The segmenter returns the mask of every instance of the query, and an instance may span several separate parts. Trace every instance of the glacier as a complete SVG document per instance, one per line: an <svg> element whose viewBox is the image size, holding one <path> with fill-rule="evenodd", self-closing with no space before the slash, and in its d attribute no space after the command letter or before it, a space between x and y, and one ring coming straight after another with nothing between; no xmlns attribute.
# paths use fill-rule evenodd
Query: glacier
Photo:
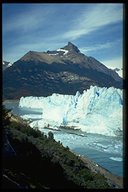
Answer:
<svg viewBox="0 0 128 192"><path fill-rule="evenodd" d="M66 128L79 129L84 132L91 133L95 133L110 136L116 136L123 133L123 90L112 87L108 88L104 87L103 88L95 86L92 86L88 89L83 91L82 95L78 92L74 95L65 95L54 93L50 96L46 97L35 97L31 96L27 97L21 97L19 103L19 107L22 108L38 109L42 111L42 117L39 119L34 118L30 124L33 128L37 128L37 127L41 130L47 127L54 129L58 129L58 130L62 127ZM28 116L24 115L21 117L28 120Z"/></svg>

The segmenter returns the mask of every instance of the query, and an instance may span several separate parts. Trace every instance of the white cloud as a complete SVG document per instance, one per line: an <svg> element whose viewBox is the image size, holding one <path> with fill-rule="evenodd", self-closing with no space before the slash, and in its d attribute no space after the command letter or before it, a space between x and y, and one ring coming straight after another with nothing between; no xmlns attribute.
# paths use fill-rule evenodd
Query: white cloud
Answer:
<svg viewBox="0 0 128 192"><path fill-rule="evenodd" d="M109 48L111 47L113 43L109 42L102 44L96 44L92 46L84 47L82 47L80 48L81 52L90 52L99 50Z"/></svg>
<svg viewBox="0 0 128 192"><path fill-rule="evenodd" d="M25 54L28 50L42 51L55 49L60 48L64 46L65 42L70 41L77 39L82 36L90 33L94 31L99 29L104 26L110 24L123 20L123 16L122 12L123 12L122 4L108 4L103 3L99 4L84 4L83 7L85 6L85 10L78 7L78 14L73 13L73 18L72 15L72 6L71 9L71 19L69 23L68 20L64 20L64 23L66 23L67 28L61 28L59 32L55 25L50 24L49 22L54 22L56 14L58 7L54 6L34 6L34 8L28 10L22 14L17 15L15 18L8 18L8 23L4 22L3 28L4 32L8 32L8 34L14 30L17 32L17 29L27 33L20 34L18 38L10 38L9 42L11 42L6 51L5 50L6 56L11 59L15 57L15 61ZM86 52L110 48L114 43L108 42L104 44L97 44L92 47L84 47L80 48L81 52ZM39 28L37 36L33 31ZM44 27L48 24L49 27ZM49 30L50 26L52 31ZM62 17L62 23L64 18ZM56 19L58 23L58 18L56 18ZM47 30L48 30L48 34L47 35ZM61 21L61 14L60 19Z"/></svg>
<svg viewBox="0 0 128 192"><path fill-rule="evenodd" d="M90 45L92 46L82 47L80 48L81 52L84 52L85 53L99 50L111 48L115 46L116 44L116 47L119 43L121 46L121 39L118 39L118 40L111 42L102 43L98 44Z"/></svg>
<svg viewBox="0 0 128 192"><path fill-rule="evenodd" d="M104 26L107 25L118 22L123 20L123 6L120 4L107 4L101 3L103 4L96 4L94 7L94 4L91 8L91 5L88 10L85 10L85 12L81 14L80 14L79 18L76 18L76 19L71 27L69 31L65 32L63 37L65 38L69 38L72 40L74 40L82 36L83 35L85 35L99 29Z"/></svg>

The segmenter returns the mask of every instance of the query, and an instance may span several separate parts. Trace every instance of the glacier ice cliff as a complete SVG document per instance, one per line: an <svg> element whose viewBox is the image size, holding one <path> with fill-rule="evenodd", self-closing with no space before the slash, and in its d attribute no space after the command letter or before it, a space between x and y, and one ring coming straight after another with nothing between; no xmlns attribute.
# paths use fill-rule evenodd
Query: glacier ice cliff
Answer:
<svg viewBox="0 0 128 192"><path fill-rule="evenodd" d="M38 127L40 130L45 127L49 127L57 129L61 126L64 126L69 128L80 129L83 131L90 133L96 133L105 135L114 136L122 132L123 128L123 94L122 90L112 87L108 88L104 87L102 88L95 86L91 86L89 90L83 91L82 95L78 92L74 95L63 95L55 93L50 96L46 97L35 97L31 96L27 97L20 97L19 107L25 107L29 108L42 109L42 119L38 120L34 120L30 125L33 127ZM23 116L24 119L28 117Z"/></svg>

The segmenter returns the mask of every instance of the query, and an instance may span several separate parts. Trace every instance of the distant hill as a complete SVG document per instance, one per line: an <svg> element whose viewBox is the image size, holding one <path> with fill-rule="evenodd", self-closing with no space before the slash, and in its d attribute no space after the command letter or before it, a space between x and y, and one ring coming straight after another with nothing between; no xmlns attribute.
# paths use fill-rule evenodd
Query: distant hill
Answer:
<svg viewBox="0 0 128 192"><path fill-rule="evenodd" d="M10 67L5 69L3 73L3 95L4 99L18 99L22 96L48 96L53 93L68 94L74 94L78 91L82 92L88 88L92 85L95 85L101 87L110 87L112 86L118 88L122 88L122 84L123 82L121 77L113 70L109 69L104 65L94 58L93 57L89 57L80 52L80 50L73 44L70 41L67 45L62 48L52 51L42 52L30 51L17 61Z"/></svg>

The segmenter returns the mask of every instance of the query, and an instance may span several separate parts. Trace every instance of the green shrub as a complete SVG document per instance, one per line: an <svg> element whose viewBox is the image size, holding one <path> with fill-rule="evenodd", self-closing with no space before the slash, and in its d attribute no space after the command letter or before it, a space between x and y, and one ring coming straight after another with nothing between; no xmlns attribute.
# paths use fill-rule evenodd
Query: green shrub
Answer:
<svg viewBox="0 0 128 192"><path fill-rule="evenodd" d="M54 139L54 135L53 132L49 131L48 134L48 138L53 140Z"/></svg>

